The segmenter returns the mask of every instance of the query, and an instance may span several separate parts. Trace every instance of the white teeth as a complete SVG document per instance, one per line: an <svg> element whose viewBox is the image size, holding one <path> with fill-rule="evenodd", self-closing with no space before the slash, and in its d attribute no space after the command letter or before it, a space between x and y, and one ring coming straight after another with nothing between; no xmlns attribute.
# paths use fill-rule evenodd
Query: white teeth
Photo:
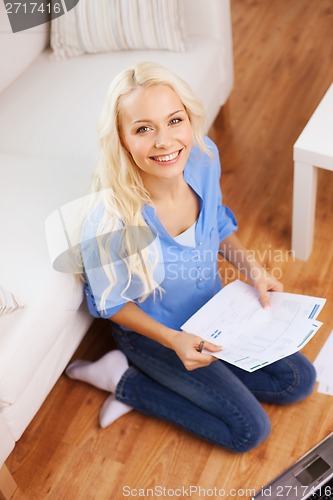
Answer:
<svg viewBox="0 0 333 500"><path fill-rule="evenodd" d="M154 159L161 162L165 162L170 161L174 159L178 156L179 152L179 151L176 152L169 155L157 157L153 157Z"/></svg>

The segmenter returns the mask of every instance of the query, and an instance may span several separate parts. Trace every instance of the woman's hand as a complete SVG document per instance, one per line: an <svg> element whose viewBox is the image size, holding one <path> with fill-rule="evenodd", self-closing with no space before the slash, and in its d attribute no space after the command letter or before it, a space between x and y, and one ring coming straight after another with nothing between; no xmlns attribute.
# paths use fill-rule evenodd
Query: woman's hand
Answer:
<svg viewBox="0 0 333 500"><path fill-rule="evenodd" d="M185 332L179 332L177 331L173 337L171 347L176 353L183 363L186 369L190 371L199 368L210 365L212 362L217 360L217 358L209 354L198 352L198 350L200 343L203 339L201 337ZM217 346L205 340L204 345L204 349L214 353L222 350L222 346Z"/></svg>
<svg viewBox="0 0 333 500"><path fill-rule="evenodd" d="M283 291L283 284L270 275L267 270L260 265L249 251L243 246L235 233L233 233L222 241L220 244L220 251L225 258L237 268L241 270L247 279L248 282L255 287L258 292L260 301L264 308L269 308L270 302L267 292L270 291Z"/></svg>
<svg viewBox="0 0 333 500"><path fill-rule="evenodd" d="M268 309L270 306L270 300L267 291L274 291L283 292L283 284L271 276L268 271L264 268L258 265L258 266L252 268L249 274L248 280L256 289L259 295L259 299L263 308Z"/></svg>

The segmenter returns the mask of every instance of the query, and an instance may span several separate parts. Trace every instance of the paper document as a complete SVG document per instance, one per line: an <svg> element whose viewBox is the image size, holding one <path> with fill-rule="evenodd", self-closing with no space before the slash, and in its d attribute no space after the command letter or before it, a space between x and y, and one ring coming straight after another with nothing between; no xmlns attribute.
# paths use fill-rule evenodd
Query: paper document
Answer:
<svg viewBox="0 0 333 500"><path fill-rule="evenodd" d="M333 331L332 331L318 355L314 363L317 373L317 379L319 383L317 391L324 394L333 395L333 366L332 362L333 356Z"/></svg>
<svg viewBox="0 0 333 500"><path fill-rule="evenodd" d="M237 279L225 287L219 292L182 325L182 330L198 335L214 344L223 346L223 351L212 354L217 357L247 371L252 372L271 363L296 352L304 347L315 334L322 324L316 318L325 304L326 299L282 292L268 292L272 306L266 310L260 304L257 291L251 286Z"/></svg>

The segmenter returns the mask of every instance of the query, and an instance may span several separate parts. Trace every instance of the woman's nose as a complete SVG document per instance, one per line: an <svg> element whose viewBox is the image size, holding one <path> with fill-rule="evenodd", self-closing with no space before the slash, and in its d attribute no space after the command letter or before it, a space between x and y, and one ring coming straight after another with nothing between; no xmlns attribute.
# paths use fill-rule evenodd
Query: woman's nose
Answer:
<svg viewBox="0 0 333 500"><path fill-rule="evenodd" d="M170 145L171 141L171 139L167 131L161 131L156 135L155 142L155 147L158 148L166 148Z"/></svg>

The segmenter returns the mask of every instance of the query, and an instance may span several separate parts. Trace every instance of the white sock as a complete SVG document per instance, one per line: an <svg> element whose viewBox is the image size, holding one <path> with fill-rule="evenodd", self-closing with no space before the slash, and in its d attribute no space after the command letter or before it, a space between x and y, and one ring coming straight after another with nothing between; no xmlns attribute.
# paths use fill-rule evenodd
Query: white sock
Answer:
<svg viewBox="0 0 333 500"><path fill-rule="evenodd" d="M123 374L127 369L129 365L126 356L119 350L112 350L95 362L80 360L75 360L67 367L66 371L67 377L89 383L101 389L114 393L116 390L117 385Z"/></svg>
<svg viewBox="0 0 333 500"><path fill-rule="evenodd" d="M105 428L111 424L116 420L122 416L129 412L133 409L132 407L115 399L115 397L112 393L105 401L100 411L99 418L100 427Z"/></svg>

